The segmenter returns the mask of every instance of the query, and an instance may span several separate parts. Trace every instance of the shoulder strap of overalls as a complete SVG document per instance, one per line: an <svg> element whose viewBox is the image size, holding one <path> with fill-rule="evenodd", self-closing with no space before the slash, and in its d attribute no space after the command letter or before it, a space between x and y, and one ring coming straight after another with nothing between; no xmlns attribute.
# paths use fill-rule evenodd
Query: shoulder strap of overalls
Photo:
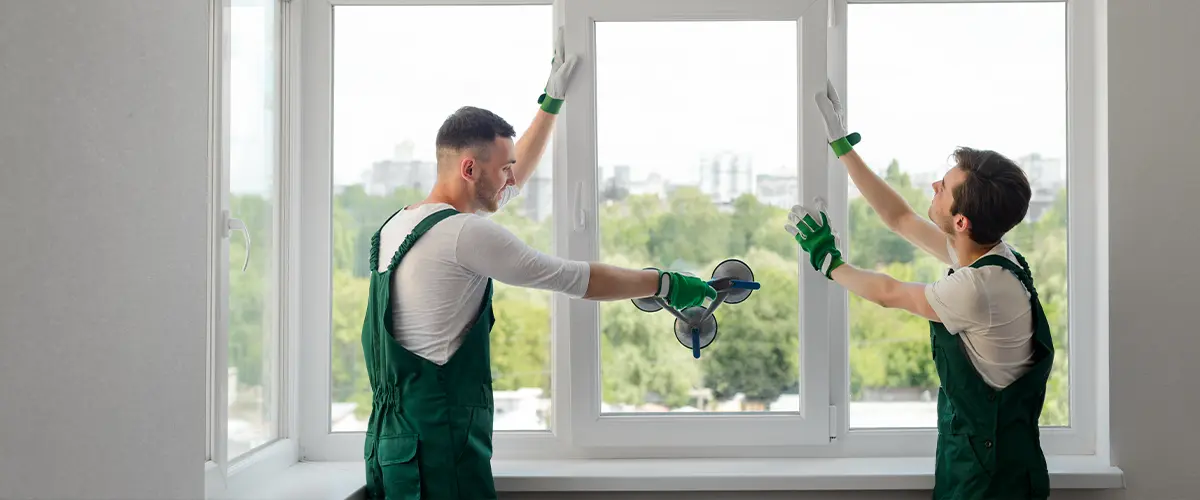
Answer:
<svg viewBox="0 0 1200 500"><path fill-rule="evenodd" d="M436 212L427 216L408 234L394 254L386 270L391 272L402 257L410 249L413 244L431 228L439 222L460 212L452 208L448 208ZM378 259L380 240L381 226L372 237L371 252L371 267L373 272L378 270Z"/></svg>
<svg viewBox="0 0 1200 500"><path fill-rule="evenodd" d="M1030 294L1036 297L1036 290L1032 278L1032 274L1028 264L1024 257L1014 250L1011 251L1019 263L1015 263L1008 259L1000 255L988 255L979 259L970 266L976 268L987 266L999 266L1013 273L1025 287Z"/></svg>
<svg viewBox="0 0 1200 500"><path fill-rule="evenodd" d="M407 208L407 206L405 206L395 212L385 220L373 234L371 239L369 260L370 272L374 273L378 271L378 259L381 234L382 228L386 226L395 216Z"/></svg>
<svg viewBox="0 0 1200 500"><path fill-rule="evenodd" d="M1034 338L1037 344L1041 346L1044 353L1053 353L1053 342L1050 336L1049 325L1032 279L1032 274L1028 263L1022 255L1014 250L1011 251L1018 261L1019 265L1000 255L991 255L983 257L974 263L971 267L981 267L991 265L1002 267L1016 275L1030 295L1030 301L1034 311Z"/></svg>

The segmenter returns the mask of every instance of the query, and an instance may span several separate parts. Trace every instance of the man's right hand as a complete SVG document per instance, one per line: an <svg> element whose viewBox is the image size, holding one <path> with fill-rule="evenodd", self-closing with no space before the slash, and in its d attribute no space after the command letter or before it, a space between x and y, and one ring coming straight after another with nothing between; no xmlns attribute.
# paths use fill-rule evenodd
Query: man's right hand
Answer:
<svg viewBox="0 0 1200 500"><path fill-rule="evenodd" d="M670 307L680 310L690 307L702 305L705 298L716 299L717 291L704 280L697 277L674 272L670 272L658 270L661 285L656 296L664 298Z"/></svg>
<svg viewBox="0 0 1200 500"><path fill-rule="evenodd" d="M825 92L818 93L815 97L816 104L823 116L827 133L832 149L839 158L850 151L862 138L858 133L848 134L845 119L845 108L831 81L827 80L827 88Z"/></svg>

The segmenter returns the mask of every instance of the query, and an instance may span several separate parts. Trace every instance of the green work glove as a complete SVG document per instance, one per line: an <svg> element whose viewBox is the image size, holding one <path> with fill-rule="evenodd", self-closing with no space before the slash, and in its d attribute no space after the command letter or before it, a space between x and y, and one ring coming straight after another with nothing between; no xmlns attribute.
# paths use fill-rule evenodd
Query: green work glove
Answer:
<svg viewBox="0 0 1200 500"><path fill-rule="evenodd" d="M845 121L845 108L831 82L827 80L827 90L817 94L815 98L817 106L823 116L830 144L834 152L839 158L850 151L860 141L861 137L858 133L848 133Z"/></svg>
<svg viewBox="0 0 1200 500"><path fill-rule="evenodd" d="M690 307L702 305L705 298L716 299L717 291L705 281L697 277L676 272L667 272L652 268L659 272L659 289L654 296L664 298L669 305L679 311Z"/></svg>
<svg viewBox="0 0 1200 500"><path fill-rule="evenodd" d="M567 57L563 40L563 29L559 28L555 37L555 46L551 72L544 89L544 93L539 96L538 101L542 110L551 114L557 114L561 108L566 96L566 91L578 57L573 56Z"/></svg>
<svg viewBox="0 0 1200 500"><path fill-rule="evenodd" d="M829 279L833 270L844 264L838 246L840 241L836 233L831 230L822 199L818 198L814 201L817 208L813 209L799 205L795 206L789 214L789 224L785 225L786 229L800 245L802 249L810 255L810 264ZM814 218L819 214L820 223Z"/></svg>

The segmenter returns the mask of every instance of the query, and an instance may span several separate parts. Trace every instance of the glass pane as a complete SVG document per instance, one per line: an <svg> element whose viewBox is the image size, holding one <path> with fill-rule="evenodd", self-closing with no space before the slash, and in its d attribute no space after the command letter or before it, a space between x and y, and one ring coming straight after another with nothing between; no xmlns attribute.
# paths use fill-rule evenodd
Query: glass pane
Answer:
<svg viewBox="0 0 1200 500"><path fill-rule="evenodd" d="M230 92L230 215L246 223L250 239L249 264L242 272L247 256L246 241L240 232L232 231L229 242L228 423L228 455L231 459L277 438L278 394L277 277L278 270L276 238L277 131L278 101L276 74L278 62L275 3L271 0L235 1L230 10L231 47Z"/></svg>
<svg viewBox="0 0 1200 500"><path fill-rule="evenodd" d="M462 105L478 106L496 112L522 133L538 110L537 99L545 85L552 57L551 5L539 6L337 6L334 13L333 294L332 385L331 428L334 432L366 430L371 407L371 393L363 356L361 333L369 285L369 253L371 237L395 210L427 196L436 175L435 136L443 120ZM548 430L550 415L550 293L495 284L493 302L497 320L490 335L497 430ZM551 151L548 147L538 168L519 196L492 217L537 249L551 253ZM380 250L389 260L394 249Z"/></svg>
<svg viewBox="0 0 1200 500"><path fill-rule="evenodd" d="M848 86L846 98L850 128L864 135L857 149L867 162L924 215L931 204L932 186L952 166L954 149L960 145L995 150L1018 162L1029 176L1034 193L1027 219L1005 237L1027 258L1053 331L1056 355L1041 424L1055 426L1069 425L1068 394L1066 150L1065 3L932 4L851 4L848 9ZM850 308L851 428L936 427L936 401L939 382L930 354L928 322L904 311L885 309L851 295ZM852 264L882 271L900 279L931 282L945 274L947 267L888 231L851 184L849 226Z"/></svg>
<svg viewBox="0 0 1200 500"><path fill-rule="evenodd" d="M799 407L798 263L796 243L783 232L787 212L798 198L796 89L797 81L796 27L794 22L648 22L644 23L598 23L596 30L601 259L605 262L635 268L651 266L711 278L717 264L734 257L746 263L763 287L738 304L723 304L715 311L717 338L696 357L675 337L675 318L667 311L644 313L628 301L601 303L602 412L695 412L796 411Z"/></svg>

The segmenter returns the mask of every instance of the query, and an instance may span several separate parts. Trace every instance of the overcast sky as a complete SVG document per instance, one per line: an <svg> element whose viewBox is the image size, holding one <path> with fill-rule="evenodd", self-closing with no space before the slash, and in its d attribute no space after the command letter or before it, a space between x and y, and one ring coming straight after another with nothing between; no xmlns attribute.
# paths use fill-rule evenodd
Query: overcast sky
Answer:
<svg viewBox="0 0 1200 500"><path fill-rule="evenodd" d="M1062 3L850 5L848 104L851 128L864 134L859 150L877 170L894 157L909 171L944 171L947 157L956 145L986 146L1016 158L1034 152L1061 158L1065 148L1065 9ZM795 172L795 32L794 23L632 23L597 27L598 148L601 165L631 164L635 180L652 170L683 181L694 181L696 164L706 155L727 150L751 156L756 173ZM432 160L434 136L442 120L462 104L493 109L522 132L533 116L548 73L552 46L550 6L456 7L341 6L335 9L334 78L335 184L356 183L372 162L392 157L396 144L411 140L415 158ZM254 154L264 133L259 117L264 61L258 51L234 51L232 77L235 106L234 118L255 126L235 126L233 187L256 189L262 176ZM249 15L234 14L234 36L252 42L263 24Z"/></svg>

